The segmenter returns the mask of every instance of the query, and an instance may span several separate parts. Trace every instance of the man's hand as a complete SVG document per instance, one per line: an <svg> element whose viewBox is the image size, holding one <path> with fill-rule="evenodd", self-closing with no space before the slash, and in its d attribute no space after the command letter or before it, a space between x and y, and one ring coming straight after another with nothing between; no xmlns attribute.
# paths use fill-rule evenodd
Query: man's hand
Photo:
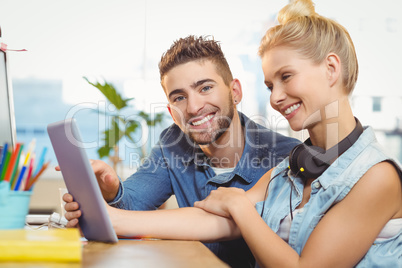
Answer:
<svg viewBox="0 0 402 268"><path fill-rule="evenodd" d="M65 217L68 221L66 227L70 228L77 227L78 227L79 218L81 215L81 210L79 210L79 205L78 203L73 201L73 197L71 194L67 193L63 195L63 199L66 203L64 207L66 211Z"/></svg>
<svg viewBox="0 0 402 268"><path fill-rule="evenodd" d="M119 180L117 175L113 168L108 165L104 162L100 160L90 160L91 165L93 169L99 185L104 199L108 202L112 201L116 197L119 187ZM56 168L57 171L60 171L59 165Z"/></svg>
<svg viewBox="0 0 402 268"><path fill-rule="evenodd" d="M106 201L109 202L113 200L116 196L118 192L119 186L119 180L117 174L113 168L108 165L104 162L100 160L90 160L93 169L97 179L103 196Z"/></svg>

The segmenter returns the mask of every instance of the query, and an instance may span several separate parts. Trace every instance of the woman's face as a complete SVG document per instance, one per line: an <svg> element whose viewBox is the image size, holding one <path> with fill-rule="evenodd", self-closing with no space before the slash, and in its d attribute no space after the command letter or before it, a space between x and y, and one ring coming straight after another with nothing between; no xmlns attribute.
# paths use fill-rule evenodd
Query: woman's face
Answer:
<svg viewBox="0 0 402 268"><path fill-rule="evenodd" d="M326 63L316 64L311 60L303 58L298 52L291 48L280 46L269 50L265 53L262 59L262 66L266 85L271 92L270 101L272 107L283 115L288 121L292 129L296 131L314 126L314 125L322 119L321 112L325 111L325 107L334 101L330 88L330 83L328 77L328 67Z"/></svg>

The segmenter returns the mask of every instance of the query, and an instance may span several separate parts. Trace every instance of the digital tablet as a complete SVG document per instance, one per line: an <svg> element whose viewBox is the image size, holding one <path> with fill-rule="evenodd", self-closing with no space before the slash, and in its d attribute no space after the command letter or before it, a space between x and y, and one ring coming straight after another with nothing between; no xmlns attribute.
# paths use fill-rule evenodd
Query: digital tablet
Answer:
<svg viewBox="0 0 402 268"><path fill-rule="evenodd" d="M75 201L79 203L82 214L79 220L79 224L86 239L90 241L113 242L117 242L118 238L113 228L104 203L105 202L102 195L96 178L86 153L82 139L78 128L75 119L68 119L57 122L48 125L47 130L63 177L69 193L73 195Z"/></svg>

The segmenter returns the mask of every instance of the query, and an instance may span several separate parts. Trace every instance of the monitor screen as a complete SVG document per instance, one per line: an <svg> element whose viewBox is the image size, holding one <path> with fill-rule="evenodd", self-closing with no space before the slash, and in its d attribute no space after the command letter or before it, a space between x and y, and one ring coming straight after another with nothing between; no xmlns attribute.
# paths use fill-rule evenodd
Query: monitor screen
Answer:
<svg viewBox="0 0 402 268"><path fill-rule="evenodd" d="M0 50L0 144L1 148L6 142L11 146L14 146L16 139L15 116L14 111L12 91L11 82L11 77L8 76L8 71L7 52Z"/></svg>

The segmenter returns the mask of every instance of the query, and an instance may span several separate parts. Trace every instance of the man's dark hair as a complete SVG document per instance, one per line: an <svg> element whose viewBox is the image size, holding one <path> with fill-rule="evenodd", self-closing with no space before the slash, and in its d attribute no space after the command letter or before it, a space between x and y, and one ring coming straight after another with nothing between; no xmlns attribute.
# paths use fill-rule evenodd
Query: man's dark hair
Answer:
<svg viewBox="0 0 402 268"><path fill-rule="evenodd" d="M179 65L194 61L201 61L210 60L215 65L217 72L223 79L225 84L229 86L230 82L234 80L228 64L218 41L216 41L212 38L202 36L198 37L191 35L175 41L172 45L162 56L159 65L161 83L167 72Z"/></svg>

